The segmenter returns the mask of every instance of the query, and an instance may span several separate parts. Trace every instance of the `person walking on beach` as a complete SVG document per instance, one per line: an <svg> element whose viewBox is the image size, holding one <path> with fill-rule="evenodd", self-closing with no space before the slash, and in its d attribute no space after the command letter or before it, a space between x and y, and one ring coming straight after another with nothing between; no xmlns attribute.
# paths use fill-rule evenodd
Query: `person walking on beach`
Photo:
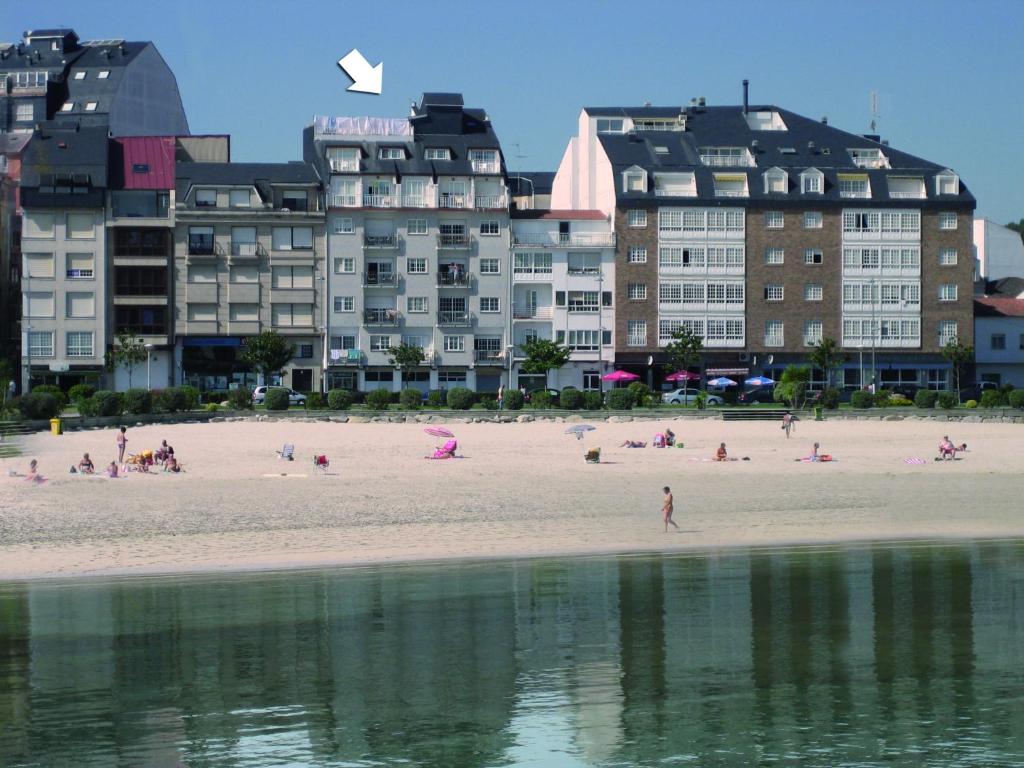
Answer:
<svg viewBox="0 0 1024 768"><path fill-rule="evenodd" d="M497 406L499 411L503 410L505 388L503 384L501 384L498 391L497 396Z"/></svg>
<svg viewBox="0 0 1024 768"><path fill-rule="evenodd" d="M127 441L126 434L126 426L121 426L116 438L118 450L118 464L122 463L123 461Z"/></svg>
<svg viewBox="0 0 1024 768"><path fill-rule="evenodd" d="M790 436L791 430L795 429L793 417L790 411L787 410L784 415L782 421L782 428L785 432L787 440Z"/></svg>
<svg viewBox="0 0 1024 768"><path fill-rule="evenodd" d="M664 496L663 506L662 510L664 523L664 532L667 533L669 524L678 529L679 527L672 518L674 509L673 498L670 487L666 486L663 488Z"/></svg>

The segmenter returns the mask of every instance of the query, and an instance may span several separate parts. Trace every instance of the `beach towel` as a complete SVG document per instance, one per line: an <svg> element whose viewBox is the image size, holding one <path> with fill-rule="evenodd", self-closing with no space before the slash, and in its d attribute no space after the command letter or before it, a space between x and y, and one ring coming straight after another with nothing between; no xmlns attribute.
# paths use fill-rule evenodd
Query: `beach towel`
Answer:
<svg viewBox="0 0 1024 768"><path fill-rule="evenodd" d="M905 464L912 465L921 465L926 464L926 460L922 458L918 457L909 457L903 460Z"/></svg>

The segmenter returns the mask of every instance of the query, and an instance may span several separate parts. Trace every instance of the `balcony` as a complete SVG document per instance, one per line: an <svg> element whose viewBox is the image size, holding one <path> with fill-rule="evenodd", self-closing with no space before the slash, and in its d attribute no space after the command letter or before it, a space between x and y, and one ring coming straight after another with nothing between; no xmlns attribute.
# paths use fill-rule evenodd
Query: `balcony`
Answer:
<svg viewBox="0 0 1024 768"><path fill-rule="evenodd" d="M513 245L523 246L553 248L572 247L610 247L615 245L616 241L615 233L513 233Z"/></svg>
<svg viewBox="0 0 1024 768"><path fill-rule="evenodd" d="M188 256L211 257L218 255L219 249L212 238L207 239L190 239L188 243Z"/></svg>
<svg viewBox="0 0 1024 768"><path fill-rule="evenodd" d="M520 320L548 320L552 319L554 309L550 306L513 306L513 319Z"/></svg>
<svg viewBox="0 0 1024 768"><path fill-rule="evenodd" d="M328 199L328 207L358 207L358 196L354 195L331 195Z"/></svg>
<svg viewBox="0 0 1024 768"><path fill-rule="evenodd" d="M441 311L437 312L437 321L439 326L454 327L467 327L471 325L471 316L469 312L463 311Z"/></svg>
<svg viewBox="0 0 1024 768"><path fill-rule="evenodd" d="M469 250L471 243L471 237L467 234L439 234L437 240L437 248L440 250Z"/></svg>
<svg viewBox="0 0 1024 768"><path fill-rule="evenodd" d="M393 309L373 308L364 310L363 315L364 325L386 326L398 326L399 314L397 310Z"/></svg>
<svg viewBox="0 0 1024 768"><path fill-rule="evenodd" d="M627 346L632 347L643 347L647 346L647 339L646 335L629 335L627 338Z"/></svg>
<svg viewBox="0 0 1024 768"><path fill-rule="evenodd" d="M359 159L329 158L330 171L339 173L360 172L360 163Z"/></svg>
<svg viewBox="0 0 1024 768"><path fill-rule="evenodd" d="M504 357L503 353L500 349L496 350L488 350L478 349L474 351L474 360L479 364L504 365Z"/></svg>
<svg viewBox="0 0 1024 768"><path fill-rule="evenodd" d="M399 244L399 238L395 233L390 234L376 235L365 234L363 243L365 249L374 249L381 250L398 248Z"/></svg>
<svg viewBox="0 0 1024 768"><path fill-rule="evenodd" d="M395 288L398 283L398 278L396 273L388 271L389 272L364 272L362 276L362 286L365 288L381 287L386 288Z"/></svg>
<svg viewBox="0 0 1024 768"><path fill-rule="evenodd" d="M567 311L570 313L598 313L601 307L597 304L574 303L570 301L567 307Z"/></svg>
<svg viewBox="0 0 1024 768"><path fill-rule="evenodd" d="M732 153L700 153L700 162L705 166L712 167L755 167L756 164L752 155L747 151Z"/></svg>
<svg viewBox="0 0 1024 768"><path fill-rule="evenodd" d="M343 365L341 366L352 365L357 366L361 364L362 360L362 354L361 350L355 349L331 349L329 355L329 365Z"/></svg>
<svg viewBox="0 0 1024 768"><path fill-rule="evenodd" d="M461 269L457 271L443 270L436 272L438 288L466 288L470 287L472 278L471 274Z"/></svg>
<svg viewBox="0 0 1024 768"><path fill-rule="evenodd" d="M260 244L251 242L231 242L231 255L234 260L254 259L266 255L265 249Z"/></svg>
<svg viewBox="0 0 1024 768"><path fill-rule="evenodd" d="M363 207L378 208L395 208L400 207L400 196L395 194L364 194L362 197L363 203Z"/></svg>
<svg viewBox="0 0 1024 768"><path fill-rule="evenodd" d="M497 159L491 160L485 160L473 159L471 162L472 173L489 174L496 174L500 173L500 164Z"/></svg>
<svg viewBox="0 0 1024 768"><path fill-rule="evenodd" d="M476 195L474 198L474 207L477 209L502 209L507 207L507 199L504 195L498 194L496 195Z"/></svg>
<svg viewBox="0 0 1024 768"><path fill-rule="evenodd" d="M469 196L465 194L447 193L441 193L439 199L439 207L451 209L464 209L470 207L470 200Z"/></svg>

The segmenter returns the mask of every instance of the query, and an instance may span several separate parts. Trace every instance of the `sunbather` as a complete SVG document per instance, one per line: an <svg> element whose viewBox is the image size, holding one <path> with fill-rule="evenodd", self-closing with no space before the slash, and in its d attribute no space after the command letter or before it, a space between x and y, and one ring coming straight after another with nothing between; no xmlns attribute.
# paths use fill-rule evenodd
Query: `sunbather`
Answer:
<svg viewBox="0 0 1024 768"><path fill-rule="evenodd" d="M455 458L455 452L457 448L457 441L454 439L449 439L442 447L438 448L434 451L433 455L426 457L432 459L446 459Z"/></svg>
<svg viewBox="0 0 1024 768"><path fill-rule="evenodd" d="M943 437L943 438L938 447L939 454L939 458L944 460L949 459L955 459L957 451L962 451L966 450L966 444L959 446L954 445L947 435Z"/></svg>
<svg viewBox="0 0 1024 768"><path fill-rule="evenodd" d="M172 454L168 459L166 463L164 468L166 472L180 473L184 471L181 466Z"/></svg>
<svg viewBox="0 0 1024 768"><path fill-rule="evenodd" d="M622 443L620 447L636 448L643 448L648 444L644 441L635 441L627 439Z"/></svg>
<svg viewBox="0 0 1024 768"><path fill-rule="evenodd" d="M666 436L662 433L656 433L654 436L652 445L656 448L664 448L666 445Z"/></svg>
<svg viewBox="0 0 1024 768"><path fill-rule="evenodd" d="M168 444L166 440L162 440L160 447L155 451L155 461L166 464L168 459L174 455L174 448Z"/></svg>
<svg viewBox="0 0 1024 768"><path fill-rule="evenodd" d="M714 458L717 461L728 461L728 456L726 448L726 444L722 442L717 450L716 454Z"/></svg>
<svg viewBox="0 0 1024 768"><path fill-rule="evenodd" d="M84 453L82 460L78 463L78 470L84 474L94 474L95 470L95 466L90 458L88 453Z"/></svg>
<svg viewBox="0 0 1024 768"><path fill-rule="evenodd" d="M666 429L664 434L666 447L671 447L675 445L675 435L671 429Z"/></svg>
<svg viewBox="0 0 1024 768"><path fill-rule="evenodd" d="M30 463L28 472L24 478L27 482L31 482L36 484L40 484L46 481L46 478L42 476L38 473L38 467L37 460L33 458Z"/></svg>
<svg viewBox="0 0 1024 768"><path fill-rule="evenodd" d="M106 475L110 478L118 478L119 474L117 463L113 461L111 461L106 470Z"/></svg>

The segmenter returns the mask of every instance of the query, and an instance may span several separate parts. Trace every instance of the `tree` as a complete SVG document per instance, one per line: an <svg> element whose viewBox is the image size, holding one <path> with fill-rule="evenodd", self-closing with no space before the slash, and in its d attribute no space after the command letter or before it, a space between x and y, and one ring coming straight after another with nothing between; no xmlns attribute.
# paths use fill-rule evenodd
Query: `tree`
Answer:
<svg viewBox="0 0 1024 768"><path fill-rule="evenodd" d="M542 339L532 339L524 342L522 346L527 358L521 365L521 370L526 373L547 375L550 370L560 368L568 362L570 357L570 350L554 341Z"/></svg>
<svg viewBox="0 0 1024 768"><path fill-rule="evenodd" d="M699 363L703 345L702 338L685 327L679 327L672 333L672 340L665 346L665 352L668 358L668 362L665 367L669 373L687 369L691 366Z"/></svg>
<svg viewBox="0 0 1024 768"><path fill-rule="evenodd" d="M775 401L785 403L795 410L802 407L807 387L810 377L810 369L806 366L789 365L785 369L776 386L773 395Z"/></svg>
<svg viewBox="0 0 1024 768"><path fill-rule="evenodd" d="M424 352L422 348L418 346L402 342L400 345L387 348L390 364L401 370L409 370L422 364L424 360Z"/></svg>
<svg viewBox="0 0 1024 768"><path fill-rule="evenodd" d="M127 388L132 389L132 375L134 367L146 361L148 353L142 340L122 331L117 337L117 344L113 351L112 358L115 369L119 364L127 368L129 380Z"/></svg>
<svg viewBox="0 0 1024 768"><path fill-rule="evenodd" d="M264 331L257 335L246 337L241 354L241 359L255 368L263 375L265 384L269 384L270 375L281 371L294 355L296 348L277 332L273 331Z"/></svg>
<svg viewBox="0 0 1024 768"><path fill-rule="evenodd" d="M1024 241L1024 218L1023 218L1017 222L1013 222L1006 224L1007 228L1017 232L1021 237Z"/></svg>
<svg viewBox="0 0 1024 768"><path fill-rule="evenodd" d="M942 349L942 356L951 363L953 369L958 405L960 402L960 397L961 383L963 372L966 368L974 359L974 350L972 346L966 346L960 343L959 339L954 338L947 342Z"/></svg>
<svg viewBox="0 0 1024 768"><path fill-rule="evenodd" d="M840 366L844 359L844 355L834 339L826 337L813 346L808 358L813 365L822 370L826 389L831 387L831 376L833 371Z"/></svg>

